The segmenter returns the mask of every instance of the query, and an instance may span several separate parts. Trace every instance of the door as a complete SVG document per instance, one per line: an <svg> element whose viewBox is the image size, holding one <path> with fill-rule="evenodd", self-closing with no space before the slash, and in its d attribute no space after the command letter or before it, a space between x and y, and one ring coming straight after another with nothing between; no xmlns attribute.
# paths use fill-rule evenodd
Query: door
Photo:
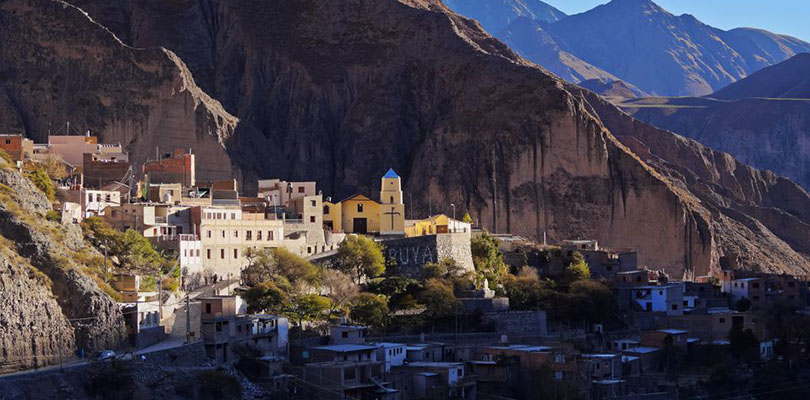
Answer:
<svg viewBox="0 0 810 400"><path fill-rule="evenodd" d="M367 232L367 219L365 218L354 218L353 221L353 233L360 234L366 234Z"/></svg>

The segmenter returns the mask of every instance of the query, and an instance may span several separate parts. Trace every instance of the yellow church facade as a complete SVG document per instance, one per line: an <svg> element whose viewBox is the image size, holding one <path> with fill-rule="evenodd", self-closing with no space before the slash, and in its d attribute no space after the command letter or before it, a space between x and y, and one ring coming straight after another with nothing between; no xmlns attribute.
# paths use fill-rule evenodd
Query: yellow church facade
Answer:
<svg viewBox="0 0 810 400"><path fill-rule="evenodd" d="M375 201L362 194L356 194L336 203L324 201L323 212L323 219L325 227L335 232L362 234L403 235L405 231L405 225L403 196L401 188L401 178L390 168L387 173L382 177L379 201Z"/></svg>

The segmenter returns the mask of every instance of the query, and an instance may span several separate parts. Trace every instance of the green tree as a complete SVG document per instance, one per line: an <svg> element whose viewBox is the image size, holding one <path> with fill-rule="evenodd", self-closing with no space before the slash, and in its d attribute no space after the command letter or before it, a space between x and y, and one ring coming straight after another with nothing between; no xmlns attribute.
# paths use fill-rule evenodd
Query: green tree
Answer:
<svg viewBox="0 0 810 400"><path fill-rule="evenodd" d="M465 213L464 218L463 216L462 222L468 223L472 223L472 219L470 214L469 213Z"/></svg>
<svg viewBox="0 0 810 400"><path fill-rule="evenodd" d="M382 246L369 237L358 235L353 235L346 238L339 246L336 259L337 268L351 276L354 282L358 284L362 281L363 277L374 278L382 275L385 271L385 260L382 251Z"/></svg>
<svg viewBox="0 0 810 400"><path fill-rule="evenodd" d="M608 286L602 283L588 280L579 280L572 283L569 290L569 296L567 301L572 305L575 311L572 317L581 319L585 319L590 322L602 322L613 317L618 311L618 302L615 296Z"/></svg>
<svg viewBox="0 0 810 400"><path fill-rule="evenodd" d="M454 314L456 303L456 298L454 294L453 289L450 283L439 279L429 279L425 284L425 288L420 296L420 300L427 308L425 315L430 319L437 319L447 317Z"/></svg>
<svg viewBox="0 0 810 400"><path fill-rule="evenodd" d="M134 230L128 228L118 240L110 243L110 246L114 254L118 256L119 261L122 267L128 270L138 270L150 272L155 271L168 262L152 245L150 241Z"/></svg>
<svg viewBox="0 0 810 400"><path fill-rule="evenodd" d="M751 309L752 304L750 300L744 297L735 302L734 309L739 312L743 312L748 311Z"/></svg>
<svg viewBox="0 0 810 400"><path fill-rule="evenodd" d="M287 302L288 298L287 294L274 283L269 281L259 283L245 291L242 296L247 303L248 312L253 313L264 312L281 313L285 312L284 306Z"/></svg>
<svg viewBox="0 0 810 400"><path fill-rule="evenodd" d="M326 316L325 313L329 308L330 302L328 298L314 294L305 294L303 295L295 296L287 305L286 310L287 308L286 314L297 319L298 320L298 324L301 328L303 320L318 320L322 319Z"/></svg>
<svg viewBox="0 0 810 400"><path fill-rule="evenodd" d="M481 283L486 278L492 288L501 283L501 278L506 275L508 269L504 263L502 254L499 248L497 240L491 236L486 232L471 239L471 251L478 281Z"/></svg>
<svg viewBox="0 0 810 400"><path fill-rule="evenodd" d="M389 310L385 296L368 293L361 293L351 300L350 305L350 316L353 321L357 321L363 324L372 326L376 328L382 328L387 324Z"/></svg>
<svg viewBox="0 0 810 400"><path fill-rule="evenodd" d="M27 174L28 179L40 190L45 194L49 201L53 201L55 191L54 187L53 182L46 172L41 166L37 165L36 168L31 171Z"/></svg>
<svg viewBox="0 0 810 400"><path fill-rule="evenodd" d="M569 283L578 281L583 280L589 280L591 275L589 267L582 256L579 252L573 252L573 259L569 265L566 268L564 272L564 279Z"/></svg>
<svg viewBox="0 0 810 400"><path fill-rule="evenodd" d="M248 248L244 253L250 264L242 272L241 276L244 284L251 287L263 282L269 281L273 282L279 287L291 294L301 293L309 288L317 286L319 279L319 269L309 261L283 248L275 248L268 250L259 250Z"/></svg>
<svg viewBox="0 0 810 400"><path fill-rule="evenodd" d="M376 280L372 281L367 284L367 291L373 293L385 295L389 297L389 308L396 310L416 308L415 296L419 294L423 289L423 285L417 280L400 276L389 276L381 280Z"/></svg>

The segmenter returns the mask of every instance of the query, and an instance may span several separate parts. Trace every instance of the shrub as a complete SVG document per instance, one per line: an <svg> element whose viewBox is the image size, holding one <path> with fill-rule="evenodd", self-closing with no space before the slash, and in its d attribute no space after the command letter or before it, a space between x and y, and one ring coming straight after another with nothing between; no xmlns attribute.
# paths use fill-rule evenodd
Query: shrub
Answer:
<svg viewBox="0 0 810 400"><path fill-rule="evenodd" d="M173 277L164 277L161 283L161 286L163 290L168 290L173 292L177 291L179 287L179 283L177 279Z"/></svg>
<svg viewBox="0 0 810 400"><path fill-rule="evenodd" d="M46 214L46 219L53 222L61 222L61 214L58 212L54 210L49 210Z"/></svg>
<svg viewBox="0 0 810 400"><path fill-rule="evenodd" d="M53 183L51 179L48 175L44 170L44 169L38 166L33 170L27 174L29 179L37 188L43 192L50 201L54 201L54 195L55 191Z"/></svg>

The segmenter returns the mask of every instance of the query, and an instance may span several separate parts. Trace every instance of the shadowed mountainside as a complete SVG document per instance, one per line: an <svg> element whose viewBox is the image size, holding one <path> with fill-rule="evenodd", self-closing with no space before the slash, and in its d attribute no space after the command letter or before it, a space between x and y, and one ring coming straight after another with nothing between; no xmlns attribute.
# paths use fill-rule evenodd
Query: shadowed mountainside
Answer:
<svg viewBox="0 0 810 400"><path fill-rule="evenodd" d="M518 56L482 31L477 23L450 13L442 4L431 1L355 0L340 3L302 0L268 3L256 0L227 1L121 2L115 5L97 0L74 0L96 20L136 47L165 46L185 62L201 87L240 120L234 133L225 143L232 161L249 177L264 176L318 180L326 194L339 197L358 191L376 192L379 176L391 165L402 175L416 212L428 210L448 211L450 202L460 205L491 230L541 237L545 231L552 240L590 236L609 246L638 248L642 263L685 277L704 275L724 263L765 270L810 271L797 238L809 231L793 205L806 205L809 196L790 183L738 164L732 158L635 121L581 89L568 86ZM775 218L756 207L767 208L795 223L788 230L757 219ZM674 154L663 161L642 154L655 143ZM601 121L617 121L616 130L635 128L646 135L612 134ZM634 145L643 138L653 144ZM780 195L781 203L767 202Z"/></svg>

